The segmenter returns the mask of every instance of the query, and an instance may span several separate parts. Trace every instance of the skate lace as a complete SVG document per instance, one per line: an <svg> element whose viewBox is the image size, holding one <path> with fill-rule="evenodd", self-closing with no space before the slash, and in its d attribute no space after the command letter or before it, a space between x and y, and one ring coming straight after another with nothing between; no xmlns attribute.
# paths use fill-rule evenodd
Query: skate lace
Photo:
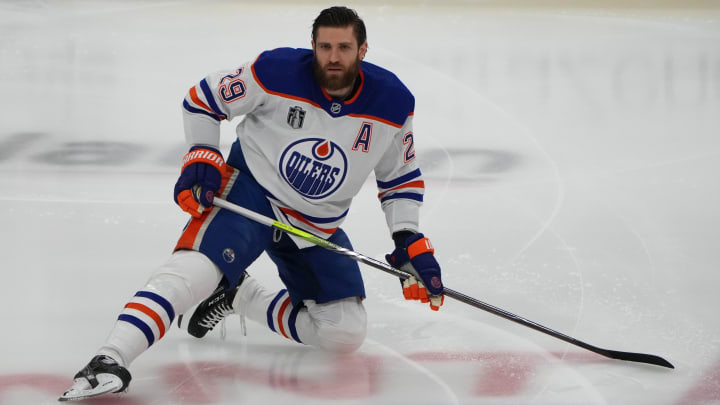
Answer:
<svg viewBox="0 0 720 405"><path fill-rule="evenodd" d="M223 302L212 309L206 314L198 324L201 326L212 329L229 314L233 313L233 309L227 302Z"/></svg>

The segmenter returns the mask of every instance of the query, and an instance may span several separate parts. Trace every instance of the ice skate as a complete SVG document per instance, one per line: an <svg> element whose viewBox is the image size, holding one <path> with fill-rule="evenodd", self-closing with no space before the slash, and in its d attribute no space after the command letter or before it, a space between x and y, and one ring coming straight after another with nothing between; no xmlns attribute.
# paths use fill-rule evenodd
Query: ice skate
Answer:
<svg viewBox="0 0 720 405"><path fill-rule="evenodd" d="M74 383L72 387L60 396L59 401L74 401L106 394L126 391L132 377L126 368L119 365L115 360L108 356L102 355L97 355L88 364L74 376Z"/></svg>
<svg viewBox="0 0 720 405"><path fill-rule="evenodd" d="M245 272L237 286L229 290L225 289L221 286L208 298L199 304L191 316L187 324L187 330L190 335L199 338L203 337L211 330L229 315L237 312L234 306L234 301L238 290L243 281L249 276ZM178 319L178 326L182 328L182 324L184 317L182 314Z"/></svg>

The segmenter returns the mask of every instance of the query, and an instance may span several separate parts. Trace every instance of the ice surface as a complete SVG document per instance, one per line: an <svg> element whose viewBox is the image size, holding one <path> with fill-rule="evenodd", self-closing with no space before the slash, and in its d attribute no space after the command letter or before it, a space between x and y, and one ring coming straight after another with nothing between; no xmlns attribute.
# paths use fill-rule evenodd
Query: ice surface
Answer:
<svg viewBox="0 0 720 405"><path fill-rule="evenodd" d="M720 147L720 12L710 8L619 8L615 7L495 8L469 2L442 8L419 1L397 5L373 3L356 6L368 25L370 48L366 59L395 71L416 95L415 134L427 181L421 228L434 242L447 286L595 345L611 349L659 354L677 365L675 370L609 360L449 299L439 314L401 299L397 282L378 270L363 268L368 291L369 337L357 354L340 358L293 344L250 322L247 338L241 335L237 317L230 320L227 340L214 333L200 341L174 329L132 365L133 380L129 394L87 403L184 404L711 404L720 403L720 321L717 314L720 253ZM323 5L266 2L262 5L226 2L0 2L0 241L1 295L0 404L53 403L105 338L121 308L171 250L187 217L174 206L171 192L184 148L179 104L186 90L208 72L239 65L263 50L281 46L308 47L311 22ZM381 259L391 246L371 180L356 200L345 226L359 252ZM280 287L269 259L262 258L250 272L267 285ZM224 147L232 141L234 124L224 124Z"/></svg>

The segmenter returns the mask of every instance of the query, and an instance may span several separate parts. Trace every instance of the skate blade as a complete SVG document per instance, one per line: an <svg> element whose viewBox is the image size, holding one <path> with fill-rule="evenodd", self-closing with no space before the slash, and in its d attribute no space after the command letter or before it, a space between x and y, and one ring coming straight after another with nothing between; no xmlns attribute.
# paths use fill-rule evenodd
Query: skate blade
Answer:
<svg viewBox="0 0 720 405"><path fill-rule="evenodd" d="M98 396L118 391L122 386L122 382L119 377L112 375L99 375L97 376L99 384L95 388L91 388L86 379L78 379L72 387L58 398L58 401L75 401Z"/></svg>

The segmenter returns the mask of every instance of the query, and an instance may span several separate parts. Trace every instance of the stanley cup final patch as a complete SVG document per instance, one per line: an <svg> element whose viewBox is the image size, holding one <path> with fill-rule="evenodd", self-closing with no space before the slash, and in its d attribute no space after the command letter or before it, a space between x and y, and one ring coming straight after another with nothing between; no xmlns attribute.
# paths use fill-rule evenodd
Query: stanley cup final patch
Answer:
<svg viewBox="0 0 720 405"><path fill-rule="evenodd" d="M304 121L306 113L307 112L298 106L293 106L295 107L290 107L288 113L287 118L287 122L292 128L297 129L302 128Z"/></svg>
<svg viewBox="0 0 720 405"><path fill-rule="evenodd" d="M346 176L348 164L345 154L338 145L328 140L319 138L306 138L294 142L287 146L280 157L279 170L282 178L297 192L306 198L315 199L325 198L335 192L342 184Z"/></svg>

